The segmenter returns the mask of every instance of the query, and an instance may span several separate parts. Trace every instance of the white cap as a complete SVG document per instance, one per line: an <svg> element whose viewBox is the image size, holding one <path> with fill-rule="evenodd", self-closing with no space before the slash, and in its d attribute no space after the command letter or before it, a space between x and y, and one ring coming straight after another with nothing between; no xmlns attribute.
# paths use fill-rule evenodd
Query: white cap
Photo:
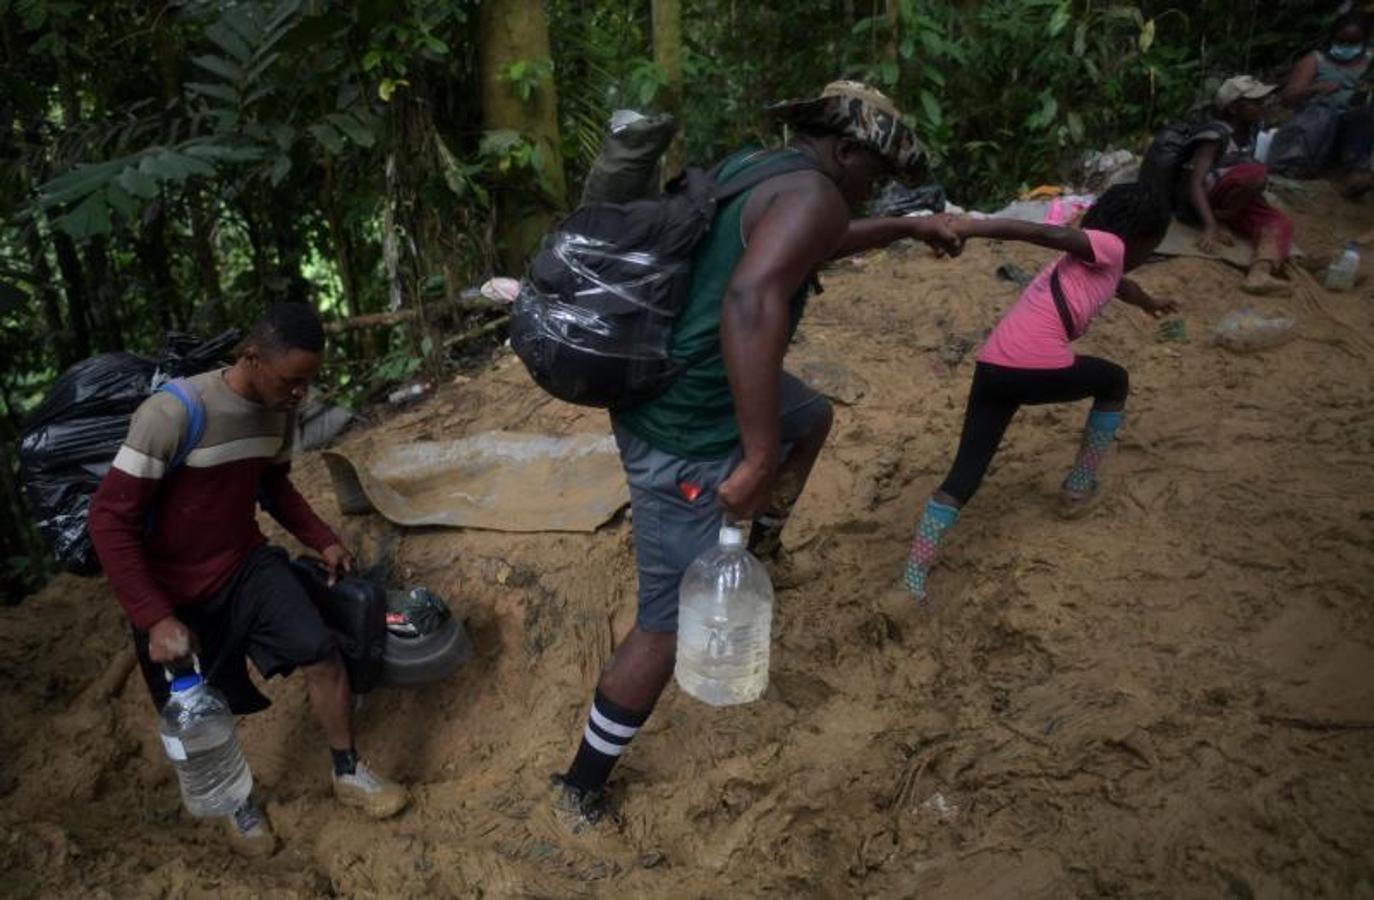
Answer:
<svg viewBox="0 0 1374 900"><path fill-rule="evenodd" d="M1248 75L1240 75L1228 79L1220 85L1215 94L1215 105L1219 108L1225 108L1241 98L1258 100L1267 97L1276 90L1276 86L1264 83Z"/></svg>
<svg viewBox="0 0 1374 900"><path fill-rule="evenodd" d="M740 547L744 546L744 533L741 528L731 525L723 525L720 530L719 535L719 545L729 547Z"/></svg>

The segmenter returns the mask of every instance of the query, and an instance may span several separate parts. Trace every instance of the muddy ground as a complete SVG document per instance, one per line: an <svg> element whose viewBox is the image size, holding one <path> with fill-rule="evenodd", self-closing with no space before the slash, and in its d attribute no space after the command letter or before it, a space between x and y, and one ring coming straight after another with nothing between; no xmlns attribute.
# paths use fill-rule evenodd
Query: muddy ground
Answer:
<svg viewBox="0 0 1374 900"><path fill-rule="evenodd" d="M1128 422L1103 475L1108 497L1089 519L1060 522L1050 500L1075 448L1083 408L1025 410L1014 424L985 488L964 514L932 583L937 611L917 615L896 586L916 511L951 461L973 362L967 349L1016 295L992 273L1005 260L1033 270L1050 256L1030 247L979 243L954 262L899 247L830 272L789 360L847 400L786 542L807 580L777 598L771 687L762 703L714 711L671 689L619 769L624 829L571 836L552 819L547 775L567 764L598 672L634 615L630 528L622 516L591 536L395 529L372 517L341 518L317 454L300 460L297 483L368 559L392 551L399 577L449 596L469 625L480 656L445 685L369 695L362 709L360 746L378 767L413 784L414 808L380 825L333 805L325 751L297 678L267 685L274 708L243 722L241 734L283 847L272 859L247 864L182 812L140 678L130 674L122 616L102 581L62 577L0 618L0 894L11 896L660 896L781 895L919 897L1374 897L1374 286L1335 296L1300 278L1300 296L1271 304L1299 320L1299 339L1263 354L1237 356L1210 345L1209 332L1225 313L1247 304L1237 271L1208 260L1170 260L1142 268L1140 282L1185 304L1189 343L1163 343L1137 310L1114 308L1080 347L1126 364L1134 384ZM604 416L547 400L506 353L423 404L347 435L347 449L490 430L604 431ZM1302 245L1319 254L1374 225L1374 205L1347 204L1319 185L1294 198Z"/></svg>

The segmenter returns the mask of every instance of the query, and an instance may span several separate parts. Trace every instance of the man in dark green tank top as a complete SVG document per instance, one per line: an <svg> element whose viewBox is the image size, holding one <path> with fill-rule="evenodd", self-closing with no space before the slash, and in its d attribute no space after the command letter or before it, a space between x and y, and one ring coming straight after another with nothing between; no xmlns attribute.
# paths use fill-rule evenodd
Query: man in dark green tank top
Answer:
<svg viewBox="0 0 1374 900"><path fill-rule="evenodd" d="M690 562L715 544L723 516L753 520L748 547L767 562L778 554L780 529L804 485L831 427L829 402L782 370L783 356L803 314L812 273L827 260L912 236L954 254L960 244L944 217L851 220L852 213L867 202L879 177L918 175L924 150L889 99L878 91L856 82L835 82L816 99L780 104L772 109L797 135L782 152L803 156L812 167L769 178L721 206L695 253L688 302L675 323L671 353L688 367L664 394L649 403L613 414L612 422L630 488L639 587L636 626L618 647L597 688L579 749L568 771L554 780L561 786L560 809L575 830L606 816L605 783L616 761L647 718L672 673L675 662L678 584ZM728 158L716 176L723 182L774 156L755 150Z"/></svg>

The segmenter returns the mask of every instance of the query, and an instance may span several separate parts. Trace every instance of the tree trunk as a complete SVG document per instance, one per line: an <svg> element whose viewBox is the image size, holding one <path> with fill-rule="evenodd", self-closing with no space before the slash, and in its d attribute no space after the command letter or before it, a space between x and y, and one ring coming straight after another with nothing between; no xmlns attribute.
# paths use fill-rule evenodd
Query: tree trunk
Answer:
<svg viewBox="0 0 1374 900"><path fill-rule="evenodd" d="M550 56L548 29L542 3L531 3L526 0L486 0L480 9L480 79L485 123L489 129L516 131L536 146L542 155L546 192L530 184L505 183L497 189L498 241L501 260L507 272L521 272L526 258L553 222L555 210L564 206L566 193L560 150L557 90L551 73L541 77L529 101L522 100L506 75L508 67L517 62L548 63Z"/></svg>
<svg viewBox="0 0 1374 900"><path fill-rule="evenodd" d="M188 195L191 223L192 251L201 298L200 306L192 309L190 317L193 329L209 332L218 332L228 327L228 317L225 310L219 277L218 259L214 244L214 220L206 206L205 197L199 190L193 190Z"/></svg>
<svg viewBox="0 0 1374 900"><path fill-rule="evenodd" d="M64 325L59 295L52 285L53 276L42 240L37 228L31 223L24 229L24 239L30 256L34 287L44 319L48 339L57 356L59 369L65 370L81 358L74 353L71 336Z"/></svg>
<svg viewBox="0 0 1374 900"><path fill-rule="evenodd" d="M171 271L166 243L166 219L159 201L159 209L145 222L141 234L135 239L134 246L145 278L149 286L149 298L156 308L159 323L165 330L184 329L187 324L179 291Z"/></svg>
<svg viewBox="0 0 1374 900"><path fill-rule="evenodd" d="M901 0L886 0L886 13L887 35L883 53L883 61L892 67L892 76L890 84L886 86L894 97L900 96L900 87L901 59L899 53L901 13Z"/></svg>
<svg viewBox="0 0 1374 900"><path fill-rule="evenodd" d="M50 230L67 298L68 320L74 340L73 351L80 358L89 357L92 353L91 330L85 277L75 244L67 234L56 230Z"/></svg>
<svg viewBox="0 0 1374 900"><path fill-rule="evenodd" d="M664 181L682 170L685 164L685 129L681 112L683 96L682 75L681 0L652 0L652 23L654 60L666 75L667 83L663 97L663 107L678 120L678 130L666 152L663 170Z"/></svg>
<svg viewBox="0 0 1374 900"><path fill-rule="evenodd" d="M89 238L86 248L87 297L90 303L92 322L96 330L98 347L106 351L125 349L119 313L119 292L111 280L109 264L108 239L100 234Z"/></svg>

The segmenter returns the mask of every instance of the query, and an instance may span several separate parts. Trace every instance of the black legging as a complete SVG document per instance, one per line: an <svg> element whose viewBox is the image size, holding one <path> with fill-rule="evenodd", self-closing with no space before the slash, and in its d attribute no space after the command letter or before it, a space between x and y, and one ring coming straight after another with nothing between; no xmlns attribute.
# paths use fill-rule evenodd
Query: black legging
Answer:
<svg viewBox="0 0 1374 900"><path fill-rule="evenodd" d="M1020 406L1068 402L1092 396L1095 408L1120 409L1128 394L1129 384L1127 371L1117 364L1092 356L1077 356L1069 368L1047 370L1014 368L979 362L976 366L959 447L954 464L940 489L963 505L976 493L999 446L1006 429Z"/></svg>

